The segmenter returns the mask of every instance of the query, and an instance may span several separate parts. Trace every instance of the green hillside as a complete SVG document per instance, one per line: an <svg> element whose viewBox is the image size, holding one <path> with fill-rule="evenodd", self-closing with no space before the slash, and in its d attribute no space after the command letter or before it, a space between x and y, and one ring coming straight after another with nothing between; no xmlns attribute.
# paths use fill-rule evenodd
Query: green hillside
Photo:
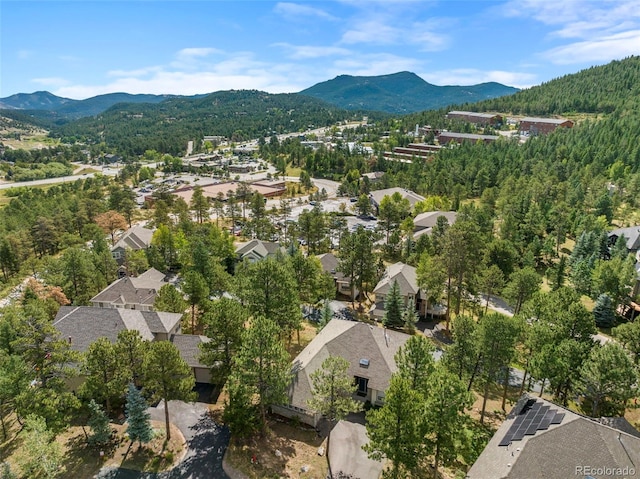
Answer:
<svg viewBox="0 0 640 479"><path fill-rule="evenodd" d="M571 113L610 113L616 110L635 108L640 100L640 56L634 56L623 60L615 61L605 65L592 67L577 73L564 76L520 92L510 97L492 99L473 106L478 110L530 115L559 115Z"/></svg>
<svg viewBox="0 0 640 479"><path fill-rule="evenodd" d="M104 140L111 147L115 147L123 154L138 155L149 149L175 154L183 154L188 141L208 135L221 135L237 141L291 131L303 131L312 126L327 126L351 117L359 117L357 113L345 111L313 98L296 94L273 94L252 90L216 92L205 97L187 98L182 97L172 98L158 104L118 104L96 117L86 118L54 128L50 135L62 138L66 141L85 140L96 142Z"/></svg>
<svg viewBox="0 0 640 479"><path fill-rule="evenodd" d="M331 80L317 84L299 93L315 97L345 109L361 109L379 111L400 114L440 108L452 104L472 102L515 93L518 89L495 83L486 83L470 86L440 86L432 85L413 73L409 72L401 72L393 74L378 76L358 76L341 75Z"/></svg>

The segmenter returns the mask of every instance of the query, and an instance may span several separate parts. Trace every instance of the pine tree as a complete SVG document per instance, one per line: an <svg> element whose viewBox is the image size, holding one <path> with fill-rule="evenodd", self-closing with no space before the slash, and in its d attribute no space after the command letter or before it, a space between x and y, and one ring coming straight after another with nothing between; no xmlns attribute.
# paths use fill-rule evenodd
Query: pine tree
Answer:
<svg viewBox="0 0 640 479"><path fill-rule="evenodd" d="M17 475L11 470L11 466L8 462L4 462L0 464L0 479L17 479Z"/></svg>
<svg viewBox="0 0 640 479"><path fill-rule="evenodd" d="M402 298L401 298L398 284L396 280L394 280L393 284L385 298L384 302L385 308L385 313L383 319L383 323L385 327L400 328L403 326L402 309Z"/></svg>
<svg viewBox="0 0 640 479"><path fill-rule="evenodd" d="M603 328L611 328L615 323L615 310L614 305L610 297L606 294L601 294L598 298L594 307L593 312L596 326Z"/></svg>
<svg viewBox="0 0 640 479"><path fill-rule="evenodd" d="M330 302L327 298L323 303L323 308L321 312L320 320L318 324L318 332L325 327L333 317L333 311L331 308Z"/></svg>
<svg viewBox="0 0 640 479"><path fill-rule="evenodd" d="M45 420L41 417L33 415L29 415L25 421L25 431L23 449L26 453L18 461L23 472L23 476L31 478L37 477L45 479L52 479L60 475L60 468L63 464L63 454L60 444L54 441L55 436L53 432L47 429Z"/></svg>
<svg viewBox="0 0 640 479"><path fill-rule="evenodd" d="M410 306L405 307L402 313L402 318L403 324L405 331L409 334L414 334L416 330L416 324L419 319L417 312L412 305L408 305Z"/></svg>
<svg viewBox="0 0 640 479"><path fill-rule="evenodd" d="M125 411L128 424L126 431L132 443L139 440L139 447L144 443L150 442L153 437L153 430L150 423L150 415L147 409L147 404L140 392L133 383L129 383Z"/></svg>
<svg viewBox="0 0 640 479"><path fill-rule="evenodd" d="M352 377L348 375L349 361L339 356L330 356L323 361L320 368L311 374L312 388L312 397L308 402L309 406L320 413L333 423L342 419L351 412L358 412L361 408L361 404L352 398L357 389Z"/></svg>
<svg viewBox="0 0 640 479"><path fill-rule="evenodd" d="M90 445L103 445L109 442L112 432L112 430L109 424L109 419L98 403L97 403L92 399L89 404L90 416L88 424L92 431L92 434L90 435L88 440Z"/></svg>

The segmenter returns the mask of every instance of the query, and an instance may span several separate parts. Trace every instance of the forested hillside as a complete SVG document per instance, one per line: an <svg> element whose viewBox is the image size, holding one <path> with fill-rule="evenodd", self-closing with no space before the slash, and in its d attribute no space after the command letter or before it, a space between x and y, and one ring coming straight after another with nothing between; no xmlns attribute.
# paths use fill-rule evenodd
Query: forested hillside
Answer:
<svg viewBox="0 0 640 479"><path fill-rule="evenodd" d="M443 107L447 105L463 102L472 102L515 93L518 89L493 82L467 86L439 86L428 83L416 74L409 72L400 72L395 74L374 76L361 76L341 75L331 80L319 83L299 93L311 96L328 102L339 107L349 109L363 109L400 114Z"/></svg>
<svg viewBox="0 0 640 479"><path fill-rule="evenodd" d="M117 105L95 118L87 118L52 129L51 135L62 137L65 142L77 140L95 142L104 141L124 155L139 155L150 149L177 155L184 153L188 141L201 139L204 135L223 135L236 142L283 132L304 130L310 126L327 126L343 119L362 116L354 112L347 112L316 99L295 94L279 94L275 95L253 90L216 92L203 98L180 98L170 99L160 104Z"/></svg>
<svg viewBox="0 0 640 479"><path fill-rule="evenodd" d="M622 110L636 109L640 100L640 57L634 56L620 61L614 61L603 66L595 66L578 73L564 76L520 92L516 95L484 101L474 105L475 110L531 115L561 115L571 113L609 113Z"/></svg>

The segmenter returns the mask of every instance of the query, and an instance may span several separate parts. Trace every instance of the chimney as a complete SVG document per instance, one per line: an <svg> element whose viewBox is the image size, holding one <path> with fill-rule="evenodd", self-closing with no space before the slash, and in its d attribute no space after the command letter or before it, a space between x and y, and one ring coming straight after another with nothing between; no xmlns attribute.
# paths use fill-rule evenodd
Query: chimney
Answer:
<svg viewBox="0 0 640 479"><path fill-rule="evenodd" d="M69 335L68 340L69 344L73 343L72 342L72 337L70 336Z"/></svg>

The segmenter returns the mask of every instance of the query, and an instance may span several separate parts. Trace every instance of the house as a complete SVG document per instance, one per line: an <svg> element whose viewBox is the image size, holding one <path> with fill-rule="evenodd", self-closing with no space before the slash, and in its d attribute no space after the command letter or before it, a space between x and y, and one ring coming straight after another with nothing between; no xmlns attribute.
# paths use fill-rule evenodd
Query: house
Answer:
<svg viewBox="0 0 640 479"><path fill-rule="evenodd" d="M182 358L192 370L197 383L211 383L211 372L210 367L201 363L199 359L200 351L200 345L212 341L207 336L183 334L172 334L169 339L176 347L179 351Z"/></svg>
<svg viewBox="0 0 640 479"><path fill-rule="evenodd" d="M382 200L385 196L391 196L396 192L409 201L410 208L414 208L415 204L421 201L424 201L424 197L413 192L413 191L402 188L396 187L384 189L379 190L371 191L369 195L370 200L377 213L380 204Z"/></svg>
<svg viewBox="0 0 640 479"><path fill-rule="evenodd" d="M400 262L397 262L387 268L382 278L375 287L373 291L375 295L375 302L370 311L370 315L376 320L382 320L385 310L384 301L395 281L397 281L401 296L405 307L412 306L416 309L419 315L425 316L427 303L425 294L418 286L417 279L416 268Z"/></svg>
<svg viewBox="0 0 640 479"><path fill-rule="evenodd" d="M450 111L446 116L447 119L456 119L464 121L478 125L498 125L502 123L503 119L501 115L488 113L481 113L466 111Z"/></svg>
<svg viewBox="0 0 640 479"><path fill-rule="evenodd" d="M449 225L451 225L455 223L457 217L457 213L453 211L431 211L418 214L414 219L414 234L413 232L414 239L426 234L430 235L434 226L437 224L437 219L440 217L444 217Z"/></svg>
<svg viewBox="0 0 640 479"><path fill-rule="evenodd" d="M561 127L564 128L571 128L575 125L573 121L566 119L562 119L526 117L520 120L519 130L520 134L533 136L542 134L542 135L550 133L556 129Z"/></svg>
<svg viewBox="0 0 640 479"><path fill-rule="evenodd" d="M113 257L120 266L125 262L125 253L127 249L136 250L145 250L150 246L154 231L141 225L137 225L128 229L112 247L111 252Z"/></svg>
<svg viewBox="0 0 640 479"><path fill-rule="evenodd" d="M181 356L193 370L197 382L207 383L210 379L209 368L199 362L198 355L199 344L209 341L206 337L181 334L180 320L182 315L178 313L143 311L118 308L98 308L86 306L62 306L55 318L53 324L63 338L68 340L73 350L80 352L86 352L91 344L101 337L105 337L115 344L119 332L125 330L137 330L143 339L149 341L172 341L179 351Z"/></svg>
<svg viewBox="0 0 640 479"><path fill-rule="evenodd" d="M62 338L67 338L75 351L85 352L91 344L100 337L106 337L113 342L116 341L118 333L123 330L135 330L139 331L143 339L151 341L158 340L167 340L171 334L176 334L180 332L180 319L182 315L177 313L142 311L119 308L98 308L87 306L62 306L55 318L53 325L60 333Z"/></svg>
<svg viewBox="0 0 640 479"><path fill-rule="evenodd" d="M361 175L363 179L368 178L369 183L375 183L382 179L381 178L384 174L384 172L378 171L373 171L375 172L364 173Z"/></svg>
<svg viewBox="0 0 640 479"><path fill-rule="evenodd" d="M350 278L345 277L344 273L338 271L339 260L333 253L325 253L316 256L320 261L323 271L331 275L334 280L337 293L341 295L348 296L351 300L351 295ZM356 288L353 294L357 297L359 293Z"/></svg>
<svg viewBox="0 0 640 479"><path fill-rule="evenodd" d="M397 369L394 358L399 348L411 337L404 333L389 330L359 322L332 319L293 361L291 373L292 379L288 392L288 404L272 406L272 410L276 413L289 418L297 417L301 422L316 426L320 418L319 414L308 407L307 402L312 396L312 387L311 374L321 367L323 361L330 356L341 356L349 362L348 374L353 378L358 387L356 398L364 402L369 402L373 405L383 405L384 396L389 384L391 376Z"/></svg>
<svg viewBox="0 0 640 479"><path fill-rule="evenodd" d="M240 261L247 260L250 262L255 262L270 256L274 256L279 253L285 253L285 249L277 243L264 241L257 239L252 239L254 240L238 244L235 251L237 256Z"/></svg>
<svg viewBox="0 0 640 479"><path fill-rule="evenodd" d="M484 135L467 133L445 132L441 132L437 138L440 145L447 145L452 142L460 144L466 142L474 142L476 143L481 142L486 143L490 143L497 140L500 136L492 135Z"/></svg>
<svg viewBox="0 0 640 479"><path fill-rule="evenodd" d="M616 428L617 422L605 423L579 415L569 410L545 400L524 395L517 403L466 475L467 479L566 479L571 477L582 478L614 478L633 477L640 466L640 439L637 434L630 434L626 428Z"/></svg>
<svg viewBox="0 0 640 479"><path fill-rule="evenodd" d="M633 227L621 228L613 230L608 233L608 245L613 246L621 236L624 236L629 253L634 254L638 260L638 252L640 249L640 226L631 226Z"/></svg>
<svg viewBox="0 0 640 479"><path fill-rule="evenodd" d="M163 285L168 284L165 280L165 274L153 268L151 268L137 277L130 277L126 276L115 281L91 299L90 302L93 306L100 308L118 308L133 309L143 311L153 311L153 305L158 292Z"/></svg>

